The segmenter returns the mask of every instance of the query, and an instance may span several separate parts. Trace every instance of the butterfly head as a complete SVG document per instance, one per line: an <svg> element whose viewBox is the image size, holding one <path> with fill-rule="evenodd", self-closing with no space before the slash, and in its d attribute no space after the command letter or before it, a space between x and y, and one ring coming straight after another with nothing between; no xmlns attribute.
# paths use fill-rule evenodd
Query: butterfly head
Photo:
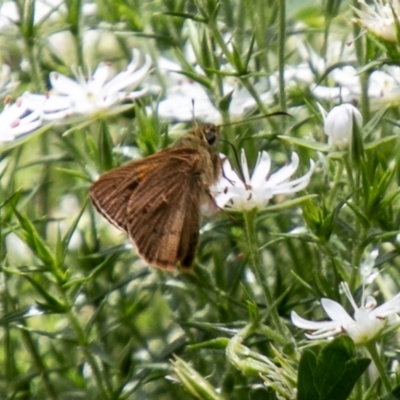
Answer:
<svg viewBox="0 0 400 400"><path fill-rule="evenodd" d="M217 140L219 135L219 126L212 124L200 124L202 125L197 125L193 130L192 132L195 137L203 142L206 142L209 146L213 146Z"/></svg>

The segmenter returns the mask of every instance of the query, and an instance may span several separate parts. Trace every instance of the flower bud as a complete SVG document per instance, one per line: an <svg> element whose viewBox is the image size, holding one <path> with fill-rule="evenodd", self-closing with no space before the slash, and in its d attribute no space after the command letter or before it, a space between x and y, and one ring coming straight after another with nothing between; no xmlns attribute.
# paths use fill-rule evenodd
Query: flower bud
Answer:
<svg viewBox="0 0 400 400"><path fill-rule="evenodd" d="M325 119L324 126L324 131L329 137L329 144L333 147L341 150L348 148L351 140L353 129L353 119L359 128L362 126L363 121L360 113L352 104L341 104L341 105L334 107L328 114Z"/></svg>

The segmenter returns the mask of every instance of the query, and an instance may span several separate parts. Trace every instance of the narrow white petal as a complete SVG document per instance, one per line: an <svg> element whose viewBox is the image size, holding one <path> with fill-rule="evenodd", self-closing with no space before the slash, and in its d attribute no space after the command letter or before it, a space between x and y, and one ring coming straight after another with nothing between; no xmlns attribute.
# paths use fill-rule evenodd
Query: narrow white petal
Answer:
<svg viewBox="0 0 400 400"><path fill-rule="evenodd" d="M23 124L21 123L10 131L15 137L18 137L31 132L38 128L41 124L41 120L37 120L32 122Z"/></svg>
<svg viewBox="0 0 400 400"><path fill-rule="evenodd" d="M290 164L283 167L279 170L273 174L272 174L268 180L267 184L272 187L286 181L288 179L294 174L298 167L299 163L299 158L297 154L298 153L293 152L292 155Z"/></svg>
<svg viewBox="0 0 400 400"><path fill-rule="evenodd" d="M355 311L359 310L358 309L357 305L350 291L350 289L347 283L348 282L341 282L340 285L342 289L349 301Z"/></svg>
<svg viewBox="0 0 400 400"><path fill-rule="evenodd" d="M98 65L93 75L88 82L88 86L89 90L98 93L105 84L110 77L111 68L110 64L108 64L103 62Z"/></svg>
<svg viewBox="0 0 400 400"><path fill-rule="evenodd" d="M104 87L104 91L110 91L117 92L123 90L127 88L133 88L137 87L148 74L152 62L150 57L146 54L145 62L142 67L136 70L131 70L127 69L123 71L107 83Z"/></svg>
<svg viewBox="0 0 400 400"><path fill-rule="evenodd" d="M331 319L337 323L340 323L341 325L353 323L355 322L345 310L342 306L342 305L330 299L324 298L320 300L322 305L326 313Z"/></svg>
<svg viewBox="0 0 400 400"><path fill-rule="evenodd" d="M340 327L336 327L331 329L324 331L326 330L319 332L314 332L310 334L307 334L306 332L305 336L309 339L316 340L320 339L329 338L337 334L342 333L342 328Z"/></svg>
<svg viewBox="0 0 400 400"><path fill-rule="evenodd" d="M291 319L293 324L302 329L313 330L330 329L334 328L338 326L337 322L331 321L312 321L304 319L298 315L295 311L291 311Z"/></svg>
<svg viewBox="0 0 400 400"><path fill-rule="evenodd" d="M214 195L214 200L218 207L222 209L223 208L224 208L231 199L232 196L231 195L229 192L225 193L222 192L215 196Z"/></svg>
<svg viewBox="0 0 400 400"><path fill-rule="evenodd" d="M40 123L40 118L41 114L37 111L32 111L21 119L21 124L29 124L33 122L39 121Z"/></svg>
<svg viewBox="0 0 400 400"><path fill-rule="evenodd" d="M242 171L244 176L245 182L248 185L250 185L250 178L248 166L246 157L244 149L242 147L241 154L241 161Z"/></svg>
<svg viewBox="0 0 400 400"><path fill-rule="evenodd" d="M50 113L57 112L61 110L65 110L70 108L71 106L72 100L73 99L68 96L59 96L53 95L55 96L50 96L44 101L43 106L42 108L44 113Z"/></svg>
<svg viewBox="0 0 400 400"><path fill-rule="evenodd" d="M266 180L269 174L271 166L271 161L270 157L268 153L264 151L263 151L258 155L258 159L251 178L251 185L253 188L257 188L261 186Z"/></svg>
<svg viewBox="0 0 400 400"><path fill-rule="evenodd" d="M307 187L310 181L311 176L313 173L315 168L315 164L313 160L310 160L310 169L306 174L301 177L294 180L282 183L275 186L271 188L274 194L274 195L279 194L288 194L297 192L302 190Z"/></svg>
<svg viewBox="0 0 400 400"><path fill-rule="evenodd" d="M393 314L400 313L400 293L398 293L398 294L388 301L377 307L375 309L371 311L371 314L377 317L381 317L383 318Z"/></svg>
<svg viewBox="0 0 400 400"><path fill-rule="evenodd" d="M144 89L131 92L126 94L126 98L132 100L139 98L146 94L148 91L147 87L146 89L145 87Z"/></svg>
<svg viewBox="0 0 400 400"><path fill-rule="evenodd" d="M230 162L227 158L225 158L222 165L222 179L224 179L229 182L229 186L239 186L244 188L244 184L243 182L237 173L233 168Z"/></svg>
<svg viewBox="0 0 400 400"><path fill-rule="evenodd" d="M52 86L59 94L77 96L84 96L85 94L84 90L80 84L73 80L59 73L55 72L50 72L49 79Z"/></svg>
<svg viewBox="0 0 400 400"><path fill-rule="evenodd" d="M72 108L68 108L63 110L49 113L44 113L43 116L43 120L48 121L57 121L68 117L74 114L74 110Z"/></svg>

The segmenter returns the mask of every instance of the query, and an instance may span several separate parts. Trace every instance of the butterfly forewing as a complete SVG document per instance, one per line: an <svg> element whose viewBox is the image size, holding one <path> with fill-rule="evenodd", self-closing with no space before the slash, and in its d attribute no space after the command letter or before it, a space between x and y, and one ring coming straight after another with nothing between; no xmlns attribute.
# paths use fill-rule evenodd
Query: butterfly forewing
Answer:
<svg viewBox="0 0 400 400"><path fill-rule="evenodd" d="M199 153L193 148L171 148L158 153L143 160L131 163L103 175L93 186L90 193L93 202L98 210L111 222L128 233L138 252L147 262L160 268L172 270L179 261L184 268L190 267L193 261L198 240L200 199L205 189L201 179L201 159Z"/></svg>
<svg viewBox="0 0 400 400"><path fill-rule="evenodd" d="M117 227L126 231L127 217L126 211L129 200L133 192L142 180L146 173L150 173L158 167L159 163L156 156L158 153L148 158L146 163L142 160L132 162L111 171L101 176L92 186L89 193L91 199L97 210L108 220Z"/></svg>

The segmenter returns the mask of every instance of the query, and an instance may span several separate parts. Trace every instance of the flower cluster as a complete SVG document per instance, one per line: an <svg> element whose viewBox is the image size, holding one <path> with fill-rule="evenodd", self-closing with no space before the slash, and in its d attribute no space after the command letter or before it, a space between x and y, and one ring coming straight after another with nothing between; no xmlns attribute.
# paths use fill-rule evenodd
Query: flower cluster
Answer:
<svg viewBox="0 0 400 400"><path fill-rule="evenodd" d="M291 163L283 167L276 172L270 175L271 165L271 159L267 152L264 151L260 152L251 178L244 150L242 148L241 157L241 168L243 175L242 179L233 168L229 160L223 155L221 155L222 163L222 174L220 179L210 190L218 207L225 208L236 211L245 211L255 209L263 209L268 203L273 196L294 193L304 189L308 185L315 166L314 162L310 159L310 170L303 176L291 181L289 179L296 171L299 165L299 158L296 153L292 153L292 158Z"/></svg>
<svg viewBox="0 0 400 400"><path fill-rule="evenodd" d="M115 114L124 109L115 107L126 101L132 101L146 94L146 89L135 90L149 73L151 66L151 59L147 54L142 64L139 50L133 49L132 60L124 70L113 77L113 70L111 64L101 63L89 79L84 78L81 71L77 74L77 81L73 80L57 72L52 72L49 77L52 90L47 94L34 94L26 92L12 105L6 105L0 115L0 119L4 122L3 126L7 128L0 133L0 142L10 141L27 134L38 128L47 121L59 121L74 115L88 116L96 114Z"/></svg>

